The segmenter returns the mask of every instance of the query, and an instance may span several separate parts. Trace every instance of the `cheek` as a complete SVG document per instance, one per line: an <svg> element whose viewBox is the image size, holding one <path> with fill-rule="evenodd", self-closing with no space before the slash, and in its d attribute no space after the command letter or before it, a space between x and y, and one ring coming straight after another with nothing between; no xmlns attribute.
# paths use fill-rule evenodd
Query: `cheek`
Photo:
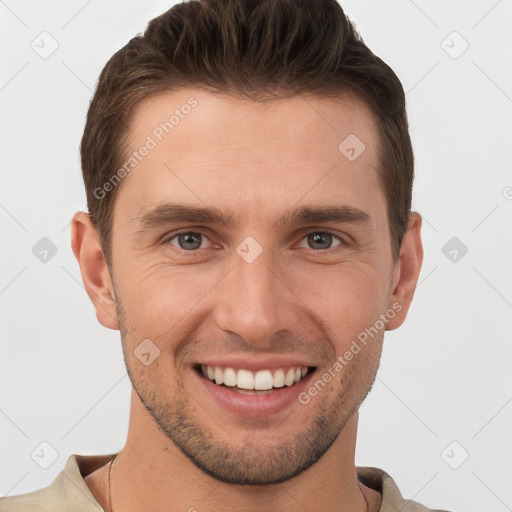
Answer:
<svg viewBox="0 0 512 512"><path fill-rule="evenodd" d="M316 315L329 330L333 340L346 340L347 337L356 335L364 328L374 324L387 305L386 285L374 266L352 265L334 266L320 273L311 274L308 278L302 280L300 296L303 301Z"/></svg>
<svg viewBox="0 0 512 512"><path fill-rule="evenodd" d="M130 337L134 334L139 338L143 339L147 338L165 341L166 345L171 341L178 343L191 328L191 320L197 321L197 316L201 311L201 302L219 281L225 272L221 268L207 267L173 267L166 263L157 262L138 266L134 265L128 266L129 270L124 277L121 292L125 313L130 331Z"/></svg>
<svg viewBox="0 0 512 512"><path fill-rule="evenodd" d="M215 309L216 305L210 301L213 294L218 302L222 300L222 293L229 293L229 285L223 279L230 270L230 266L212 262L208 264L173 266L160 259L153 262L133 261L125 266L126 271L120 278L122 298L132 343L148 338L162 341L161 345L173 349L204 320L203 316ZM365 263L348 261L337 265L318 265L310 264L299 267L289 266L278 269L287 288L284 293L290 302L289 307L301 307L312 320L322 326L325 333L331 340L337 351L340 344L340 349L362 330L374 323L387 304L386 289L384 278L374 261ZM214 294L210 293L219 284Z"/></svg>

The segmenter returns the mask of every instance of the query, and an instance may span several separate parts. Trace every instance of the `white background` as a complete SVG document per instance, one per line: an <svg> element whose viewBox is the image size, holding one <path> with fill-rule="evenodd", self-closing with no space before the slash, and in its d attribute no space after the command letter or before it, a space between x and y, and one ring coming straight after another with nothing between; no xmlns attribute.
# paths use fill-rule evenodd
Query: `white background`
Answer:
<svg viewBox="0 0 512 512"><path fill-rule="evenodd" d="M361 411L356 463L384 468L394 478L404 495L433 508L471 512L512 510L512 342L512 178L510 153L512 140L512 1L347 0L341 3L371 49L394 69L406 90L417 173L413 205L424 217L423 239L426 253L419 286L407 321L401 329L387 334L379 376ZM64 466L69 454L109 454L122 448L127 433L130 385L124 366L119 333L100 326L82 284L79 269L71 251L69 222L73 213L86 207L78 150L87 108L99 73L110 56L144 28L147 22L173 5L164 1L28 1L0 0L0 140L1 148L0 225L2 240L0 255L0 495L20 494L48 485ZM30 46L46 30L60 45L48 59L41 58ZM45 440L58 452L58 458L45 470L30 455ZM42 237L50 238L58 252L44 264L31 251ZM457 262L451 262L441 249L454 236L469 249ZM470 48L454 59L464 47L464 38ZM455 470L462 460L466 451L469 458Z"/></svg>

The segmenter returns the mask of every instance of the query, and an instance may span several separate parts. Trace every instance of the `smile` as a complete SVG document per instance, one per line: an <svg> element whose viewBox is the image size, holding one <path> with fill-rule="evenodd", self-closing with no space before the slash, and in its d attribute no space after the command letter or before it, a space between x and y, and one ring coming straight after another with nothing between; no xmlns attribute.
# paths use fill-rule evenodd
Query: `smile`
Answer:
<svg viewBox="0 0 512 512"><path fill-rule="evenodd" d="M286 367L253 371L241 368L237 369L230 367L225 367L201 365L201 372L203 376L218 385L230 387L239 392L264 391L269 391L275 388L290 387L299 382L305 377L312 368L304 366Z"/></svg>

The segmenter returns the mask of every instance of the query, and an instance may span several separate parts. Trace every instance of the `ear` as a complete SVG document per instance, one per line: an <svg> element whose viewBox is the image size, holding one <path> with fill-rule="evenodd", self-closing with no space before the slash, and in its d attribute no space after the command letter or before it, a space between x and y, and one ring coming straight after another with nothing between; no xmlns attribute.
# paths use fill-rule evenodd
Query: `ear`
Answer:
<svg viewBox="0 0 512 512"><path fill-rule="evenodd" d="M98 234L87 213L83 212L76 212L72 219L71 228L71 247L80 267L83 282L88 295L94 305L98 321L104 326L118 331L119 327L115 301L115 294L110 274L101 247Z"/></svg>
<svg viewBox="0 0 512 512"><path fill-rule="evenodd" d="M423 259L423 248L421 240L421 232L422 218L418 213L412 212L409 218L407 230L403 238L398 261L394 268L391 291L388 304L388 308L393 309L397 314L387 322L386 330L393 330L399 327L404 321L413 298L421 268Z"/></svg>

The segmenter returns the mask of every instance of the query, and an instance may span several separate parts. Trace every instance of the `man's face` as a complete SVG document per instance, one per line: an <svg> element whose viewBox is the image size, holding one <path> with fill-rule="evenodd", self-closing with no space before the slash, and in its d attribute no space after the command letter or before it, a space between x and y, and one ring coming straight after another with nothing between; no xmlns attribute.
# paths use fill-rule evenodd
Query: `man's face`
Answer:
<svg viewBox="0 0 512 512"><path fill-rule="evenodd" d="M231 483L264 484L285 480L308 468L325 453L371 389L379 363L383 332L379 317L390 309L395 276L384 193L378 178L378 135L369 108L349 95L337 101L301 96L260 103L193 90L182 90L162 95L139 106L132 124L131 152L148 143L148 135L156 144L121 183L113 218L112 258L114 286L126 365L135 390L159 427L196 465L217 478ZM232 384L237 376L241 385L251 387L251 376L266 388L270 373L272 390L252 392L214 383L200 371L203 364ZM354 339L377 322L379 329L351 360L333 370L334 362L352 348ZM211 210L231 222L203 217L180 219L169 205ZM366 147L354 161L351 149L337 147L353 133ZM281 379L298 367L310 368L302 381L284 386ZM168 133L154 128L167 121L177 108L181 114ZM331 369L331 380L310 394L308 390ZM302 209L308 213L337 208L337 215L294 215ZM181 108L192 95L198 103L192 108Z"/></svg>

